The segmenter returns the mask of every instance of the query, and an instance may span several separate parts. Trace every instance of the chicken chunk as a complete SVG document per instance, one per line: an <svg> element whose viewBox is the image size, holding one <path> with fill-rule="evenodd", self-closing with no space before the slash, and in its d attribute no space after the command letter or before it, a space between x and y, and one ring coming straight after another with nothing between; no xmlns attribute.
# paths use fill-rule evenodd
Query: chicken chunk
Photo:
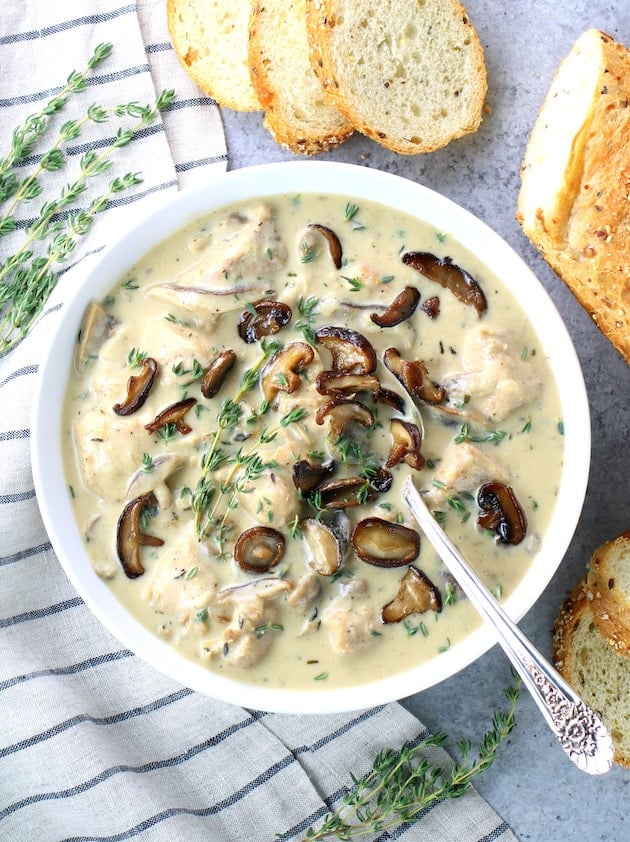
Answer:
<svg viewBox="0 0 630 842"><path fill-rule="evenodd" d="M498 422L504 419L515 409L539 396L543 385L531 357L522 358L522 345L510 332L486 327L480 327L468 334L462 355L463 371L447 374L441 380L441 384L446 389L449 402L460 407L464 405L478 413L489 422Z"/></svg>
<svg viewBox="0 0 630 842"><path fill-rule="evenodd" d="M182 630L194 623L198 611L207 607L214 597L217 587L217 582L212 572L212 566L201 545L197 540L194 532L191 528L169 545L168 552L163 553L156 564L145 571L143 596L156 611L173 618L173 627Z"/></svg>
<svg viewBox="0 0 630 842"><path fill-rule="evenodd" d="M453 441L447 447L438 468L433 477L429 489L423 497L429 506L436 507L442 505L448 498L462 492L474 492L484 483L491 480L497 480L504 483L508 483L508 474L503 468L478 448L467 442L457 443Z"/></svg>
<svg viewBox="0 0 630 842"><path fill-rule="evenodd" d="M327 630L331 645L334 651L343 654L350 654L365 649L374 643L376 637L371 633L378 625L373 608L366 599L350 599L342 597L333 601L322 614L322 626Z"/></svg>
<svg viewBox="0 0 630 842"><path fill-rule="evenodd" d="M204 240L205 247L198 249L200 257L192 266L181 273L172 282L156 284L148 290L148 294L182 309L209 316L215 316L243 307L238 297L246 294L254 298L269 290L273 277L286 264L287 252L278 233L272 208L267 203L253 206L245 212L231 213L216 225Z"/></svg>
<svg viewBox="0 0 630 842"><path fill-rule="evenodd" d="M248 669L260 661L272 646L274 632L271 627L276 621L276 612L271 600L275 597L292 589L294 584L289 580L266 578L239 586L224 589L216 594L211 608L213 616L227 624L221 634L202 643L202 652L205 658L221 658L226 663L240 669Z"/></svg>

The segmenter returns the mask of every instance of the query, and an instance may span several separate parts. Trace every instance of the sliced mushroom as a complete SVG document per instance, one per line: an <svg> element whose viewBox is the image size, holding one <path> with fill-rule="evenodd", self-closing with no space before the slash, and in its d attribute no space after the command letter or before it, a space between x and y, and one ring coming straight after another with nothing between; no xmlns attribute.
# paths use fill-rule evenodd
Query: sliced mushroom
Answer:
<svg viewBox="0 0 630 842"><path fill-rule="evenodd" d="M317 489L321 508L329 509L341 509L358 506L372 499L376 492L368 480L363 477L346 477L341 479L331 480L320 485Z"/></svg>
<svg viewBox="0 0 630 842"><path fill-rule="evenodd" d="M484 293L477 281L467 272L453 262L449 257L439 258L428 252L408 252L402 255L402 262L418 271L426 277L452 292L458 300L473 307L480 317L487 309L487 301Z"/></svg>
<svg viewBox="0 0 630 842"><path fill-rule="evenodd" d="M183 435L190 433L192 429L183 419L186 414L197 402L195 398L188 398L170 405L156 416L153 421L146 425L145 428L149 433L155 433L167 424L174 424L177 431Z"/></svg>
<svg viewBox="0 0 630 842"><path fill-rule="evenodd" d="M127 384L127 394L123 402L117 403L113 406L113 411L120 416L126 416L135 412L141 408L145 402L150 391L158 371L158 364L152 357L146 357L142 362L142 373L129 377Z"/></svg>
<svg viewBox="0 0 630 842"><path fill-rule="evenodd" d="M370 320L380 327L385 328L393 327L401 323L411 317L416 309L420 300L420 292L414 287L405 287L382 314L376 313L371 313Z"/></svg>
<svg viewBox="0 0 630 842"><path fill-rule="evenodd" d="M432 382L428 375L428 370L421 360L411 361L404 360L396 348L388 348L384 353L383 360L386 366L397 378L408 392L423 402L434 405L438 404L446 397L446 389Z"/></svg>
<svg viewBox="0 0 630 842"><path fill-rule="evenodd" d="M331 259L336 269L340 269L342 265L342 249L340 241L334 231L328 227L321 224L314 223L307 226L311 229L316 231L323 236L328 245Z"/></svg>
<svg viewBox="0 0 630 842"><path fill-rule="evenodd" d="M392 390L380 387L377 392L373 394L374 400L377 402L383 403L393 408L401 414L405 412L405 403L402 397Z"/></svg>
<svg viewBox="0 0 630 842"><path fill-rule="evenodd" d="M237 328L239 335L248 345L258 341L264 337L278 333L282 327L289 323L292 317L292 309L286 304L273 300L263 300L256 303L249 305L247 309L243 310L237 322Z"/></svg>
<svg viewBox="0 0 630 842"><path fill-rule="evenodd" d="M301 521L300 526L304 542L307 563L309 567L321 576L330 576L337 572L341 566L343 559L343 550L340 540L331 527L320 519L314 518L306 518Z"/></svg>
<svg viewBox="0 0 630 842"><path fill-rule="evenodd" d="M90 359L96 356L103 343L107 338L116 323L115 319L99 304L92 301L86 308L80 327L74 361L75 370L77 374L82 375L84 367Z"/></svg>
<svg viewBox="0 0 630 842"><path fill-rule="evenodd" d="M138 469L130 478L126 495L127 499L147 494L153 492L160 508L166 508L172 503L172 495L166 483L167 479L179 468L184 464L184 458L181 454L167 453L156 456L151 461L151 469L147 470L143 468Z"/></svg>
<svg viewBox="0 0 630 842"><path fill-rule="evenodd" d="M307 343L298 341L288 344L274 355L264 368L261 375L261 383L263 394L266 400L272 401L279 391L290 393L294 392L301 385L301 380L297 372L305 368L312 363L314 356L313 348Z"/></svg>
<svg viewBox="0 0 630 842"><path fill-rule="evenodd" d="M526 517L511 487L500 482L494 481L482 485L477 494L477 502L482 510L477 519L477 523L480 528L491 530L496 533L498 543L517 545L524 539L527 529L527 522Z"/></svg>
<svg viewBox="0 0 630 842"><path fill-rule="evenodd" d="M376 395L380 390L380 382L376 376L367 374L356 374L344 372L326 370L321 372L317 375L316 382L316 388L319 393L323 395L330 395L338 393L347 394L355 394L361 392L370 392Z"/></svg>
<svg viewBox="0 0 630 842"><path fill-rule="evenodd" d="M212 398L217 394L223 384L228 373L236 361L236 355L233 350L227 349L218 355L205 370L203 376L200 387L202 393L205 398Z"/></svg>
<svg viewBox="0 0 630 842"><path fill-rule="evenodd" d="M330 428L337 440L345 434L351 423L357 423L366 428L372 427L375 422L374 416L370 410L359 401L335 397L320 407L316 413L315 420L318 425L323 425L327 418L330 423Z"/></svg>
<svg viewBox="0 0 630 842"><path fill-rule="evenodd" d="M365 562L375 566L388 568L406 566L417 558L420 550L420 537L417 531L398 524L376 517L368 517L358 523L353 530L351 542L357 556Z"/></svg>
<svg viewBox="0 0 630 842"><path fill-rule="evenodd" d="M381 616L384 624L396 623L415 613L423 613L430 610L439 613L442 609L442 602L440 593L423 571L411 565L401 580L398 592L394 599L382 608Z"/></svg>
<svg viewBox="0 0 630 842"><path fill-rule="evenodd" d="M144 545L153 546L162 546L165 542L160 538L142 532L141 517L143 510L155 504L155 499L152 494L145 494L134 499L127 503L118 520L116 537L117 547L117 554L126 575L130 578L135 578L143 574L145 570L140 558L140 547Z"/></svg>
<svg viewBox="0 0 630 842"><path fill-rule="evenodd" d="M440 311L440 300L438 296L432 296L424 301L421 306L422 311L432 320L436 319L439 315Z"/></svg>
<svg viewBox="0 0 630 842"><path fill-rule="evenodd" d="M332 475L335 469L335 463L332 461L325 463L314 464L306 460L300 460L293 465L293 481L295 486L302 494L306 495L318 487L322 482Z"/></svg>
<svg viewBox="0 0 630 842"><path fill-rule="evenodd" d="M388 471L383 468L379 467L374 475L370 479L370 485L377 493L384 493L389 490L393 482L393 475Z"/></svg>
<svg viewBox="0 0 630 842"><path fill-rule="evenodd" d="M371 374L375 371L377 364L376 354L370 342L359 332L340 326L327 325L319 328L316 332L317 342L322 345L332 354L332 366L335 371L349 372L361 374Z"/></svg>
<svg viewBox="0 0 630 842"><path fill-rule="evenodd" d="M257 526L244 531L237 540L234 547L234 558L239 567L247 572L260 573L267 572L278 564L285 552L285 540L282 534L276 530L269 527Z"/></svg>
<svg viewBox="0 0 630 842"><path fill-rule="evenodd" d="M425 460L420 450L422 443L422 435L420 430L415 424L399 419L393 418L390 422L390 431L392 438L392 446L385 467L391 468L403 461L411 467L420 471L425 465Z"/></svg>

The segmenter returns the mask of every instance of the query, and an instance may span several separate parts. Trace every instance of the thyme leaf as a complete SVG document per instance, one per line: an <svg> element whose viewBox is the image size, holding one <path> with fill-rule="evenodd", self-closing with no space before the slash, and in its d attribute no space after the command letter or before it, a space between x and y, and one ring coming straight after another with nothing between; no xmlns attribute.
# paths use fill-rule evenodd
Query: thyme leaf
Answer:
<svg viewBox="0 0 630 842"><path fill-rule="evenodd" d="M386 749L377 754L369 772L359 778L352 775L352 785L342 799L339 809L327 813L318 828L310 826L304 838L310 842L332 838L348 840L377 832L381 835L403 823L414 822L428 806L441 800L457 798L467 792L475 778L492 765L503 742L511 732L515 723L514 713L520 695L521 679L513 672L514 683L503 691L508 703L507 712L495 712L489 728L479 744L476 757L471 756L471 742L464 738L456 743L460 758L450 768L427 758L426 749L446 744L447 736L444 732L429 736L416 743L406 741L398 750ZM276 840L288 839L287 834L278 833Z"/></svg>

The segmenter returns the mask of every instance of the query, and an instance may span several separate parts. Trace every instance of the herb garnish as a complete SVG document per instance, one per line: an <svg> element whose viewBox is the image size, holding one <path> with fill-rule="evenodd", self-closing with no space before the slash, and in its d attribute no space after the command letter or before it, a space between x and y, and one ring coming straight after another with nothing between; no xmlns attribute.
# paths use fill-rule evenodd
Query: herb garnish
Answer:
<svg viewBox="0 0 630 842"><path fill-rule="evenodd" d="M309 827L304 838L312 842L333 837L348 840L378 832L380 836L403 823L412 823L432 804L446 799L458 798L468 791L474 779L491 766L497 756L500 745L510 734L515 725L514 713L520 694L521 680L513 671L514 683L503 691L509 706L507 712L495 712L491 726L479 744L477 757L470 756L472 746L469 740L463 738L456 744L461 759L450 767L431 762L424 753L427 748L444 745L447 740L445 732L430 736L415 744L406 740L399 750L386 749L376 755L370 771L361 777L352 776L352 786L342 799L342 807L326 815L319 828ZM276 834L278 841L288 837L284 834ZM327 673L320 673L315 680L321 680Z"/></svg>
<svg viewBox="0 0 630 842"><path fill-rule="evenodd" d="M35 146L49 128L50 118L64 108L71 94L84 92L86 85L86 75L111 54L112 44L100 44L95 50L84 71L71 73L63 90L13 131L10 150L0 160L0 202L10 202L0 218L0 237L15 231L18 226L12 211L21 203L31 201L42 193L41 177L47 172L59 171L68 162L62 149L67 142L78 139L85 124L106 122L112 114L118 118L128 117L135 121L129 128L119 127L112 141L102 149L99 141L91 143L80 159L78 176L62 189L58 197L43 204L37 217L26 227L24 240L18 250L0 264L0 354L9 351L24 337L41 311L57 281L55 265L66 260L76 247L78 238L89 233L97 215L105 210L113 196L142 182L140 174L131 172L111 180L102 195L93 198L87 207L76 209L76 201L87 191L88 181L111 170L113 153L131 142L142 129L154 122L159 112L168 106L174 98L174 91L162 91L153 106L141 106L135 101L108 109L91 104L82 117L64 122L50 149L43 153L33 171L20 180L15 172L35 150Z"/></svg>

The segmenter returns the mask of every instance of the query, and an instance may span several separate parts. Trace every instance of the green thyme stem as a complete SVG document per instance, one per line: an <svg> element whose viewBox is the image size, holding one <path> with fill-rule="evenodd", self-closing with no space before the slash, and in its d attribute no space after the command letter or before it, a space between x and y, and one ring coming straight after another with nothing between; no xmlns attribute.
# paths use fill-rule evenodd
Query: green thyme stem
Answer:
<svg viewBox="0 0 630 842"><path fill-rule="evenodd" d="M112 44L103 42L96 47L83 72L72 71L64 88L46 103L40 111L28 117L23 124L14 129L10 149L0 160L0 201L4 201L12 192L6 179L12 168L26 158L31 152L35 143L45 132L50 118L64 107L70 94L82 92L86 86L86 77L89 72L97 68L112 52ZM8 196L6 191L9 186Z"/></svg>
<svg viewBox="0 0 630 842"><path fill-rule="evenodd" d="M443 745L448 737L442 733L426 738L415 746L407 742L398 750L385 750L377 755L369 772L361 778L352 777L353 787L344 797L341 809L326 815L318 829L309 828L304 839L313 842L334 837L343 840L349 840L371 833L382 833L403 823L413 822L426 807L438 801L461 797L470 787L473 780L494 762L501 744L511 732L515 724L514 713L520 694L521 680L513 673L514 683L503 692L509 704L508 711L494 714L491 726L482 739L475 759L469 760L470 742L461 739L457 745L462 759L449 768L429 762L424 753L425 748ZM277 839L281 840L284 835L278 834Z"/></svg>

